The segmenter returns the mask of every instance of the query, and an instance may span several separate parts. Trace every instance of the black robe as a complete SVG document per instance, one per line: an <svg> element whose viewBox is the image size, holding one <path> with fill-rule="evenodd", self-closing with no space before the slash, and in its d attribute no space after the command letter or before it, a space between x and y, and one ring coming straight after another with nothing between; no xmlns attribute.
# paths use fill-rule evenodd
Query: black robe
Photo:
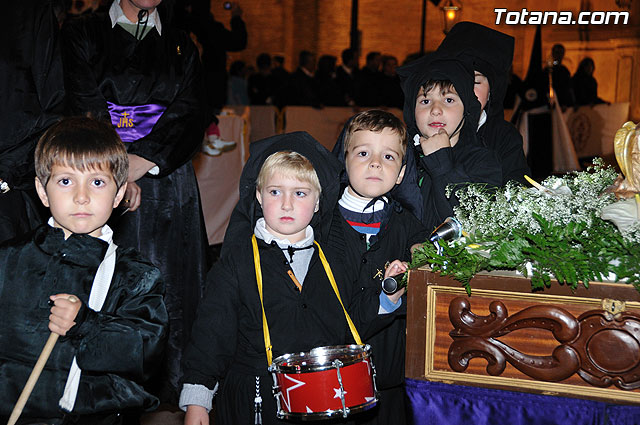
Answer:
<svg viewBox="0 0 640 425"><path fill-rule="evenodd" d="M403 181L397 191L402 192L414 191L411 187L417 183L421 194L422 208L421 220L428 230L432 230L453 214L453 207L459 204L454 191L468 183L485 183L491 186L499 186L502 182L502 168L494 152L483 146L477 140L476 131L480 110L480 105L473 91L473 69L470 62L462 57L452 57L439 53L433 53L397 69L402 81L405 98L403 113L411 144L414 135L420 134L415 119L415 104L420 87L428 80L447 80L452 82L464 106L464 120L457 143L453 147L443 148L426 156L422 154L420 146L416 146L411 154L415 154L416 164L411 163L409 153L406 172ZM446 191L447 185L452 185L454 192L447 198ZM405 196L400 198L402 202L415 202L412 198Z"/></svg>
<svg viewBox="0 0 640 425"><path fill-rule="evenodd" d="M428 238L429 234L422 224L411 214L394 203L388 207L390 211L389 216L382 224L374 243L367 250L367 245L365 235L358 233L342 216L336 207L336 216L331 229L328 245L343 261L349 280L357 291L371 290L379 296L386 263L395 260L410 261L411 255L409 249L412 245L425 242ZM403 297L403 305L396 315L387 319L381 316L383 330L374 329L381 323L375 323L367 329L363 329L363 333L366 337L366 342L372 346L377 374L378 389L385 389L404 383L404 364L406 321L406 297Z"/></svg>
<svg viewBox="0 0 640 425"><path fill-rule="evenodd" d="M250 238L234 244L234 254L225 256L210 270L207 291L198 310L198 314L184 358L184 383L201 384L212 390L219 383L220 387L216 396L216 424L229 425L254 423L255 376L260 376L263 424L284 423L276 419L276 404L271 389L273 381L267 370L268 366L263 335L261 306L256 282ZM341 307L315 250L300 293L286 272L291 269L281 249L258 239L263 280L264 307L273 347L273 360L282 354L308 351L316 347L354 343ZM325 249L343 301L351 314L358 309L352 302L352 289L347 284L343 273L329 252ZM368 311L372 317L377 313L378 306L371 306ZM359 324L362 319L352 314L352 319Z"/></svg>
<svg viewBox="0 0 640 425"><path fill-rule="evenodd" d="M560 63L558 63L550 67L545 68L546 73L551 73L552 86L558 102L562 107L566 107L575 105L575 97L573 87L573 83L570 72L567 67Z"/></svg>
<svg viewBox="0 0 640 425"><path fill-rule="evenodd" d="M379 306L372 301L379 296L373 291L354 291L353 285L347 284L346 273L335 253L325 247L339 191L339 162L321 145L304 131L275 136L251 144L251 155L243 170L240 185L240 198L235 208L225 235L220 261L214 265L207 277L207 291L198 309L198 314L184 359L184 383L205 385L209 390L220 384L216 398L216 425L253 423L256 376L260 376L260 391L262 399L262 419L265 424L284 423L276 419L276 405L271 389L273 383L269 374L263 334L261 310L255 275L251 241L257 219L263 215L256 197L256 179L266 158L274 152L285 150L294 151L304 155L313 165L322 187L319 208L310 223L314 230L314 238L322 246L336 280L342 299L359 331L376 318ZM258 240L263 278L264 305L273 347L273 359L282 354L306 351L316 347L354 343L343 312L315 249L303 285L302 292L298 292L287 272L292 270L280 248Z"/></svg>
<svg viewBox="0 0 640 425"><path fill-rule="evenodd" d="M159 364L166 339L168 319L162 296L163 288L159 271L131 248L117 248L114 274L101 312L88 309L87 304L95 273L104 257L107 247L105 242L87 235L71 235L66 241L62 230L43 225L31 233L0 246L0 346L0 418L9 415L50 333L48 329L50 308L48 301L50 295L65 293L76 295L83 304L67 336L59 338L37 383L23 411L22 418L62 418L64 412L58 407L74 355L82 373L73 415L105 414L134 409L151 410L158 406L158 399L144 390L142 386Z"/></svg>
<svg viewBox="0 0 640 425"><path fill-rule="evenodd" d="M201 2L200 6L204 5L206 10L202 10L196 7L191 16L190 26L188 29L195 34L202 47L202 58L206 90L207 104L215 111L221 110L227 101L228 76L227 71L227 52L237 52L245 49L247 45L247 32L245 23L240 16L232 16L229 30L220 22L216 21L208 9L209 2Z"/></svg>
<svg viewBox="0 0 640 425"><path fill-rule="evenodd" d="M571 79L574 91L576 102L575 106L590 105L604 103L604 101L597 96L597 81L592 75L580 70L579 68Z"/></svg>
<svg viewBox="0 0 640 425"><path fill-rule="evenodd" d="M319 107L320 103L319 94L316 80L303 71L299 66L295 72L291 74L286 90L287 105L295 105Z"/></svg>
<svg viewBox="0 0 640 425"><path fill-rule="evenodd" d="M531 174L524 153L522 136L512 124L504 120L504 109L503 105L509 79L509 71L512 63L514 46L514 38L503 33L472 22L460 22L453 27L437 50L450 55L461 55L472 59L474 69L487 77L490 87L490 95L485 110L487 114L487 120L478 130L478 138L481 144L495 153L502 167L502 184L512 180L525 184L524 174Z"/></svg>
<svg viewBox="0 0 640 425"><path fill-rule="evenodd" d="M10 186L10 191L0 195L0 242L27 232L42 223L40 208L44 210L35 192L34 150L38 140L45 130L61 117L64 93L58 24L55 18L51 1L47 0L18 2L4 9L0 17L0 76L0 178Z"/></svg>
<svg viewBox="0 0 640 425"><path fill-rule="evenodd" d="M394 203L388 206L390 210L389 216L381 225L381 229L374 243L367 249L365 235L359 233L346 222L337 207L329 238L329 248L342 259L350 283L355 291L368 291L380 294L386 263L398 259L409 262L411 255L409 249L413 244L425 242L429 234L415 216ZM377 387L380 392L380 399L377 407L371 411L364 413L357 424L405 424L403 388L405 369L406 323L406 306L407 298L403 295L401 308L389 314L381 315L371 321L362 330L364 341L371 346L373 362L375 366ZM372 300L375 305L378 300Z"/></svg>
<svg viewBox="0 0 640 425"><path fill-rule="evenodd" d="M170 334L160 393L162 401L176 401L181 352L186 344L206 275L206 236L195 174L190 160L202 143L205 123L201 96L203 92L198 54L188 35L172 27L168 20L163 20L162 36L153 28L140 42L118 24L113 29L107 13L86 16L66 23L63 29L65 81L71 113L88 114L110 122L107 100L119 105L163 104L167 108L148 135L126 145L129 154L135 154L157 164L160 172L158 176L147 174L136 182L142 190L141 205L137 211L113 217L111 223L117 245L135 247L162 271L166 287L165 299L170 319Z"/></svg>
<svg viewBox="0 0 640 425"><path fill-rule="evenodd" d="M408 262L411 258L410 247L418 243L422 243L428 239L429 232L416 217L392 198L394 190L388 196L390 203L386 206L388 213L372 243L367 250L366 236L357 232L343 217L337 205L329 233L328 246L342 261L347 272L349 281L356 291L369 291L380 294L386 263L398 259ZM405 368L406 324L406 296L402 296L402 307L391 314L380 315L363 330L364 341L371 345L374 364L376 368L376 381L380 396L378 406L371 411L364 413L357 424L406 424L404 412L404 384ZM332 152L344 165L344 138L349 121L345 126ZM343 185L348 184L348 177L344 168L342 174Z"/></svg>

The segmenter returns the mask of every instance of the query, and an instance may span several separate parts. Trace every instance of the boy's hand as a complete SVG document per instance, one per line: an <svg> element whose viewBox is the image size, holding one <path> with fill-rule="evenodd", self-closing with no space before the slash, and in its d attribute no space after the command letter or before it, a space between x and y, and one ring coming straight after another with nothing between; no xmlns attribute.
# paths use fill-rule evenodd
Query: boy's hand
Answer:
<svg viewBox="0 0 640 425"><path fill-rule="evenodd" d="M408 268L408 263L403 261L397 260L395 260L389 264L385 271L385 273L384 277L387 278L385 277L395 276L401 273L404 273Z"/></svg>
<svg viewBox="0 0 640 425"><path fill-rule="evenodd" d="M204 407L197 405L188 405L187 410L184 421L184 425L209 425L209 415Z"/></svg>
<svg viewBox="0 0 640 425"><path fill-rule="evenodd" d="M401 289L394 293L390 295L387 295L390 301L392 301L395 305L405 292L406 289L407 288L403 287Z"/></svg>
<svg viewBox="0 0 640 425"><path fill-rule="evenodd" d="M426 156L431 154L442 148L451 147L449 136L444 128L440 128L438 133L428 138L423 136L420 137L420 144L424 155Z"/></svg>
<svg viewBox="0 0 640 425"><path fill-rule="evenodd" d="M385 277L395 276L400 274L406 272L408 268L408 263L399 260L395 260L389 264L385 271ZM405 293L405 289L404 287L392 294L386 294L390 301L396 304L401 297ZM399 275L397 279L400 279Z"/></svg>
<svg viewBox="0 0 640 425"><path fill-rule="evenodd" d="M49 330L61 336L65 336L68 331L76 324L74 321L81 307L82 303L76 296L62 293L64 294L50 295L50 300L54 301L54 305L51 309L51 313L49 317Z"/></svg>

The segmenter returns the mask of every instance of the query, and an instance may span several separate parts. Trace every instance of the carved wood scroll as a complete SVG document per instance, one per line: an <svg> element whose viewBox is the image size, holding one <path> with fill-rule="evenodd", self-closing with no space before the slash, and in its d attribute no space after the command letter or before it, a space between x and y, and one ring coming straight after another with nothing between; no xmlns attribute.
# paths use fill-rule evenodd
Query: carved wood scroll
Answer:
<svg viewBox="0 0 640 425"><path fill-rule="evenodd" d="M472 358L484 358L488 363L486 368L488 375L497 376L504 372L507 362L526 375L537 380L558 382L576 373L589 384L599 387L607 387L614 385L621 389L630 390L640 388L640 315L624 311L613 314L606 310L593 310L585 312L577 318L562 308L549 305L537 305L526 308L510 316L504 303L500 301L492 301L489 306L489 316L474 315L467 297L456 297L449 305L449 318L454 329L449 333L453 340L448 351L448 363L455 372L464 372ZM528 355L500 341L500 337L525 328L549 330L549 338L555 338L557 345L549 356Z"/></svg>

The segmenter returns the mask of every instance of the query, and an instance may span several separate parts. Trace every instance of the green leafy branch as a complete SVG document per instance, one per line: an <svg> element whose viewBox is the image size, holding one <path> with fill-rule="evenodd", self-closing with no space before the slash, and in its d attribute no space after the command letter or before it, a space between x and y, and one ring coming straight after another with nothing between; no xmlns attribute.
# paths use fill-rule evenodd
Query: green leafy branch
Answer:
<svg viewBox="0 0 640 425"><path fill-rule="evenodd" d="M541 231L535 232L523 229L515 229L506 237L491 239L476 239L469 237L461 241L450 243L439 241L441 249L440 255L434 245L427 243L415 250L409 268L413 269L429 264L433 270L443 275L449 275L460 282L467 292L471 293L470 281L475 274L483 270L516 270L526 276L530 274L533 290L540 290L550 286L552 278L575 289L581 283L587 288L589 282L607 278L611 272L619 279L631 284L640 291L640 245L627 243L613 225L594 216L590 224L579 222L572 222L564 226L553 224L537 213L531 214L539 225Z"/></svg>

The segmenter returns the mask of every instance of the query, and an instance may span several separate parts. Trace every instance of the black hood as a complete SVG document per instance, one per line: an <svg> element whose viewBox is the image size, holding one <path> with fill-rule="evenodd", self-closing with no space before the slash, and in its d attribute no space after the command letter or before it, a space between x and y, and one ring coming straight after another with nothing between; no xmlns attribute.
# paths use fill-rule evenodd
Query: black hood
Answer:
<svg viewBox="0 0 640 425"><path fill-rule="evenodd" d="M405 165L405 173L402 182L394 186L389 195L393 201L396 201L399 206L408 210L417 217L422 217L422 202L420 202L421 196L419 189L416 184L410 184L417 182L417 171L415 158L410 141L403 159L403 165ZM332 150L333 155L338 159L341 165L341 187L345 187L350 183L346 171L344 147L344 141L347 129L353 118L352 116L344 126Z"/></svg>
<svg viewBox="0 0 640 425"><path fill-rule="evenodd" d="M453 27L439 46L437 51L447 55L461 55L471 57L473 61L473 68L487 77L490 85L490 98L487 109L488 116L494 116L499 115L502 120L504 114L503 103L507 88L509 73L513 58L514 46L514 37L473 22L460 22Z"/></svg>
<svg viewBox="0 0 640 425"><path fill-rule="evenodd" d="M414 134L421 134L416 124L415 117L415 104L421 85L430 80L447 80L452 82L464 106L464 121L458 142L461 146L474 142L480 113L480 105L473 91L474 77L471 59L460 56L452 56L438 52L429 54L397 69L400 78L405 97L403 112L404 120L408 128L409 136L409 143L412 147Z"/></svg>
<svg viewBox="0 0 640 425"><path fill-rule="evenodd" d="M242 171L239 188L239 201L234 209L224 238L223 251L227 251L235 243L247 239L252 235L256 221L264 215L256 198L256 181L260 170L267 157L278 151L292 151L301 154L311 162L317 174L322 189L319 202L319 211L315 213L310 224L314 229L315 240L322 242L328 233L334 208L340 196L340 182L339 177L341 166L338 160L316 140L306 132L294 132L264 139L250 144L250 156Z"/></svg>

